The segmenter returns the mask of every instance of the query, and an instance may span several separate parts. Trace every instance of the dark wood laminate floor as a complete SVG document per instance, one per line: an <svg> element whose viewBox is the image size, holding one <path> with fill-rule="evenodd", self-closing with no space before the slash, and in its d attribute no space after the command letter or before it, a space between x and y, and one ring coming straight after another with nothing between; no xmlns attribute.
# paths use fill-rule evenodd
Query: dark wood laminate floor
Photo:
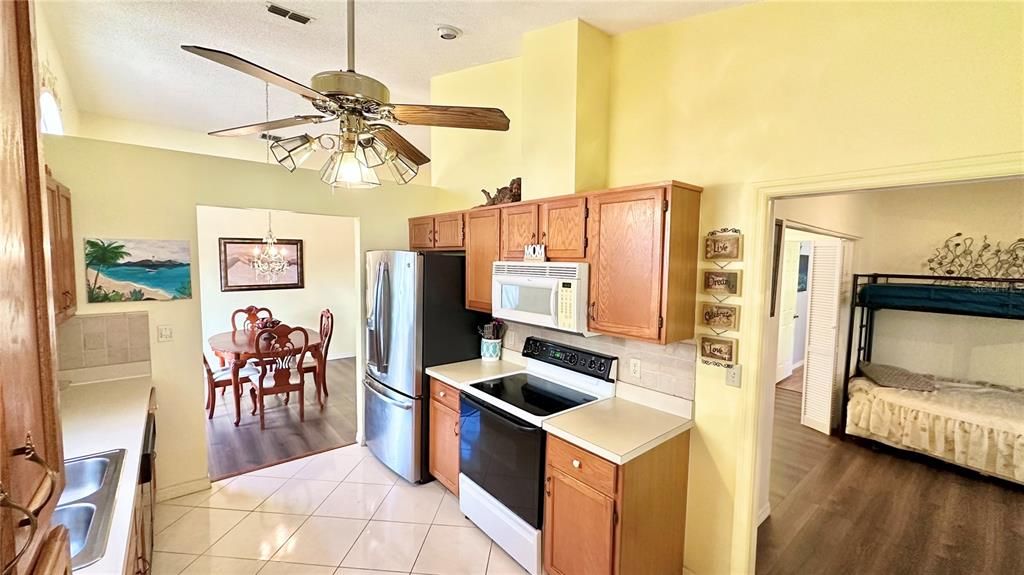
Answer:
<svg viewBox="0 0 1024 575"><path fill-rule="evenodd" d="M867 443L830 439L812 430L805 430L827 440L823 443L799 431L799 394L779 389L776 394L775 433L773 440L771 500L773 514L758 528L757 573L765 575L811 574L974 574L995 575L1024 573L1024 488L980 476L922 457Z"/></svg>
<svg viewBox="0 0 1024 575"><path fill-rule="evenodd" d="M285 406L282 398L266 398L266 430L260 431L258 415L249 415L253 405L246 392L242 400L242 419L237 429L233 424L234 418L233 401L230 390L223 396L217 393L217 405L213 419L207 421L208 455L211 479L217 480L310 454L354 443L356 432L355 359L341 359L328 361L327 375L328 395L323 411L318 408L312 382L307 385L305 401L305 422L299 420L297 396L293 393L291 405Z"/></svg>

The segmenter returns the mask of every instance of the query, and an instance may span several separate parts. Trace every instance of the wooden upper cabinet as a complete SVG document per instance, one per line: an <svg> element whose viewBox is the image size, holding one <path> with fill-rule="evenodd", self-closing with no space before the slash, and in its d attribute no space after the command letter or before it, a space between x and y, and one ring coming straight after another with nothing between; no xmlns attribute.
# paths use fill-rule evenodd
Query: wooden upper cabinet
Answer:
<svg viewBox="0 0 1024 575"><path fill-rule="evenodd" d="M594 331L654 340L659 338L661 317L660 308L664 223L663 213L664 187L595 195L588 197L590 213L590 262L589 327Z"/></svg>
<svg viewBox="0 0 1024 575"><path fill-rule="evenodd" d="M435 247L434 230L434 216L426 216L409 219L409 245L410 249L431 249Z"/></svg>
<svg viewBox="0 0 1024 575"><path fill-rule="evenodd" d="M500 246L501 240L500 209L496 208L466 211L466 308L488 313L492 312L492 299L491 295L493 262L500 260L501 254Z"/></svg>
<svg viewBox="0 0 1024 575"><path fill-rule="evenodd" d="M537 204L524 204L501 208L501 216L502 234L501 241L502 247L501 260L523 260L525 251L525 246L538 243L539 215L539 208Z"/></svg>
<svg viewBox="0 0 1024 575"><path fill-rule="evenodd" d="M545 523L543 531L544 567L549 575L614 575L616 571L614 559L616 520L615 516L616 500L570 477L558 469L548 465L545 483Z"/></svg>
<svg viewBox="0 0 1024 575"><path fill-rule="evenodd" d="M460 212L456 213L439 215L434 217L434 247L439 248L464 248L464 214Z"/></svg>
<svg viewBox="0 0 1024 575"><path fill-rule="evenodd" d="M540 237L539 242L546 245L546 253L549 259L557 260L562 259L583 259L586 255L587 240L586 235L586 220L587 216L586 197L580 196L548 201L540 203Z"/></svg>
<svg viewBox="0 0 1024 575"><path fill-rule="evenodd" d="M74 252L70 190L55 179L47 171L46 192L49 214L48 224L50 243L51 294L55 312L55 320L58 325L74 315L77 307L76 297L74 263Z"/></svg>
<svg viewBox="0 0 1024 575"><path fill-rule="evenodd" d="M625 188L588 195L587 259L590 263L589 328L596 332L664 343L692 338L694 334L698 248L700 188L675 182Z"/></svg>

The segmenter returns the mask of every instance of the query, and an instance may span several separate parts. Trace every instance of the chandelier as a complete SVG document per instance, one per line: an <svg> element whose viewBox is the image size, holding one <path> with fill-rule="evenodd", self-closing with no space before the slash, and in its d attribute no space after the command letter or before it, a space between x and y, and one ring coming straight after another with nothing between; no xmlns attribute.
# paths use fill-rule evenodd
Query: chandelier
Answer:
<svg viewBox="0 0 1024 575"><path fill-rule="evenodd" d="M251 262L252 269L256 271L257 275L263 277L269 277L269 279L274 280L284 272L288 266L286 249L277 247L276 242L277 240L272 231L271 222L271 212L268 211L268 228L266 234L263 239L263 247L254 249L254 257Z"/></svg>
<svg viewBox="0 0 1024 575"><path fill-rule="evenodd" d="M270 150L278 164L292 172L319 148L331 152L330 157L320 170L321 181L333 187L356 188L367 188L381 185L377 170L386 169L398 184L406 184L414 178L419 170L417 164L387 144L378 134L387 127L366 123L362 118L352 114L346 114L341 117L339 134L324 134L316 137L304 134L276 141L270 145Z"/></svg>

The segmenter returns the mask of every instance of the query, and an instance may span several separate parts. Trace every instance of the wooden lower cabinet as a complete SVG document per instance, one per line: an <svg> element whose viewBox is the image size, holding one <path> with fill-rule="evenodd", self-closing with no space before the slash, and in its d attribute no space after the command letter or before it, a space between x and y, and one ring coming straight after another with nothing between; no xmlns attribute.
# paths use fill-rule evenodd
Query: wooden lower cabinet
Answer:
<svg viewBox="0 0 1024 575"><path fill-rule="evenodd" d="M545 482L545 511L543 531L543 562L547 575L629 575L682 573L683 559L689 450L689 432L684 432L623 465L616 465L549 434Z"/></svg>
<svg viewBox="0 0 1024 575"><path fill-rule="evenodd" d="M431 379L431 398L429 404L429 443L428 466L430 473L452 493L458 496L459 472L459 429L458 392L453 388L435 379Z"/></svg>

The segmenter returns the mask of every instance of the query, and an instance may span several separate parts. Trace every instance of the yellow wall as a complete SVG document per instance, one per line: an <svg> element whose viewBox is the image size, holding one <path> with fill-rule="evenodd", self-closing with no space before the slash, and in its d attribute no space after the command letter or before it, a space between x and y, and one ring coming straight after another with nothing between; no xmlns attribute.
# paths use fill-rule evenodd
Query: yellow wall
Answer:
<svg viewBox="0 0 1024 575"><path fill-rule="evenodd" d="M616 185L675 177L703 185L702 227L707 230L728 225L753 230L756 206L752 182L1024 150L1022 123L1022 7L1018 4L974 3L758 3L618 36L613 41L610 183ZM737 454L751 454L757 386L747 374L743 389L725 387L721 370L698 366L695 410L697 429L691 461L690 518L687 523L687 565L697 573L744 572L750 565L751 461L738 460ZM759 337L747 315L740 338L748 341ZM740 360L750 368L759 362L748 345Z"/></svg>
<svg viewBox="0 0 1024 575"><path fill-rule="evenodd" d="M753 183L1024 150L1024 58L1022 5L1011 3L801 3L761 2L612 37L609 124L608 185L622 185L673 178L704 186L701 220L704 231L726 226L754 231L758 206ZM741 362L747 367L742 390L725 386L721 370L698 366L687 532L687 566L699 575L747 571L752 565L753 459L756 423L756 346L741 346ZM460 139L433 144L435 162L452 152L464 155L471 150ZM491 85L467 85L471 98L482 101L498 95ZM740 339L757 341L756 319L746 314ZM524 174L539 169L524 149L524 155L510 154L507 162L524 162ZM529 120L541 99L524 99L522 115ZM486 170L502 170L503 159L487 156ZM446 176L435 177L434 184L447 188ZM757 298L749 294L736 303L754 303ZM747 266L763 254L747 253ZM567 189L550 189L542 194L569 193ZM445 76L452 83L460 72ZM552 169L570 170L562 163ZM524 84L530 82L524 66Z"/></svg>
<svg viewBox="0 0 1024 575"><path fill-rule="evenodd" d="M431 154L431 176L433 185L442 187L463 199L461 207L482 205L485 199L479 190L486 189L493 193L495 189L508 185L510 179L523 176L522 147L523 128L521 106L522 96L521 59L516 58L434 77L431 81L431 101L438 104L495 107L502 109L510 119L510 129L505 132L443 128L431 128L431 148L443 151L439 154Z"/></svg>
<svg viewBox="0 0 1024 575"><path fill-rule="evenodd" d="M403 248L407 246L407 216L450 208L451 201L446 193L431 187L386 185L374 189L333 192L319 181L317 172L302 169L292 174L278 166L71 137L44 137L44 156L55 177L71 188L78 283L79 314L145 310L149 312L153 377L161 407L161 421L159 473L162 491L169 494L179 485L201 485L207 475L203 381L198 357L203 347L199 289L194 289L194 299L168 302L134 302L107 304L87 304L83 275L82 237L99 237L187 239L191 242L193 262L197 262L196 205L287 209L292 211L358 217L360 250ZM157 324L172 326L175 341L157 344L155 336ZM199 286L198 267L193 265L192 286Z"/></svg>
<svg viewBox="0 0 1024 575"><path fill-rule="evenodd" d="M43 2L37 2L35 6L34 21L35 27L36 55L39 67L39 80L42 85L42 89L48 89L53 93L61 110L61 115L65 135L77 135L79 130L80 115L73 91L60 54L57 49L43 9Z"/></svg>

